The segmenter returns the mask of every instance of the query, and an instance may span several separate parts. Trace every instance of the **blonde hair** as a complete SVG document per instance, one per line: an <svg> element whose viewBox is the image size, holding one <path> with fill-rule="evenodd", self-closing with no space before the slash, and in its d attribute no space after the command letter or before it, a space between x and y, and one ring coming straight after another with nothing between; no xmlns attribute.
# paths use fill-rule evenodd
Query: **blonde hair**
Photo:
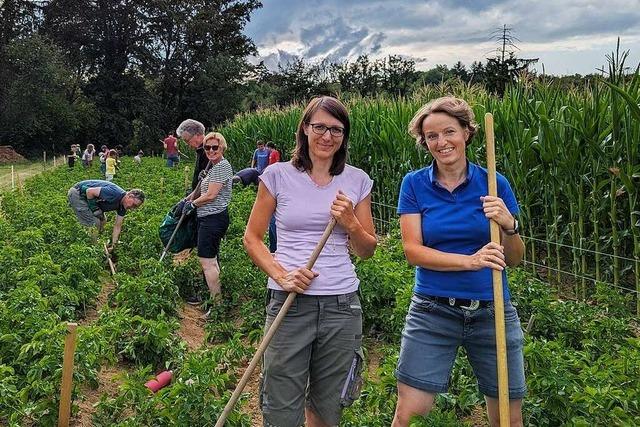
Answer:
<svg viewBox="0 0 640 427"><path fill-rule="evenodd" d="M225 152L228 147L226 140L222 134L218 132L210 132L204 137L203 144L212 139L217 139L222 147L222 151Z"/></svg>
<svg viewBox="0 0 640 427"><path fill-rule="evenodd" d="M424 120L430 115L434 113L444 113L457 120L461 127L468 130L469 136L466 141L466 145L469 145L477 131L479 125L474 121L475 117L473 111L465 100L451 96L446 96L433 100L421 107L411 120L408 126L408 133L415 138L418 145L425 148L427 147L422 128Z"/></svg>

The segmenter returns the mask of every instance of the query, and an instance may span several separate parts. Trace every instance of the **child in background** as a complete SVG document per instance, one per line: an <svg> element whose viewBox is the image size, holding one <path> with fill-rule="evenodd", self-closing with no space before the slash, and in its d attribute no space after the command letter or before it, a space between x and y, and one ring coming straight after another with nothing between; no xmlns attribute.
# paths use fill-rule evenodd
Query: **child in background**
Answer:
<svg viewBox="0 0 640 427"><path fill-rule="evenodd" d="M135 157L134 155L134 163L135 161L138 165L141 164L141 159L143 155L143 150L139 150L139 151Z"/></svg>
<svg viewBox="0 0 640 427"><path fill-rule="evenodd" d="M67 160L68 166L70 169L74 168L76 158L77 158L75 150L75 145L71 145L70 151L68 155L67 156Z"/></svg>
<svg viewBox="0 0 640 427"><path fill-rule="evenodd" d="M279 162L280 162L280 153L273 142L269 141L266 145L269 150L270 150L269 161L269 165Z"/></svg>
<svg viewBox="0 0 640 427"><path fill-rule="evenodd" d="M101 145L101 150L99 154L99 159L101 164L100 167L101 173L106 176L106 160L110 151L106 145Z"/></svg>
<svg viewBox="0 0 640 427"><path fill-rule="evenodd" d="M117 154L116 150L111 149L105 163L106 163L106 170L105 177L107 181L113 181L116 172Z"/></svg>
<svg viewBox="0 0 640 427"><path fill-rule="evenodd" d="M86 167L91 167L92 163L93 157L95 153L94 145L92 144L88 144L87 147L83 153L82 158L83 166Z"/></svg>

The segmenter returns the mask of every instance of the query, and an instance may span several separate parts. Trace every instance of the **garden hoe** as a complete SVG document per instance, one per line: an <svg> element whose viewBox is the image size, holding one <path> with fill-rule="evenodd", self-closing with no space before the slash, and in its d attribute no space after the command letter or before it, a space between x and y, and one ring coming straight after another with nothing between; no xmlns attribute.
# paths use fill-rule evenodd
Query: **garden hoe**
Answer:
<svg viewBox="0 0 640 427"><path fill-rule="evenodd" d="M222 427L235 404L239 398L250 377L276 332L278 328L298 294L292 291L288 296L268 331L266 333L259 347L235 389L229 401L226 405L220 417L216 422L215 427ZM311 270L330 235L336 223L335 218L332 218L325 230L320 240L311 255L306 265L307 269Z"/></svg>
<svg viewBox="0 0 640 427"><path fill-rule="evenodd" d="M494 300L496 340L498 384L500 427L508 427L510 424L509 401L507 360L505 330L502 272L492 268L493 293ZM497 196L496 166L495 163L495 143L494 136L493 117L491 113L485 113L485 125L488 180L489 196ZM500 229L498 223L492 220L490 224L491 241L500 244Z"/></svg>

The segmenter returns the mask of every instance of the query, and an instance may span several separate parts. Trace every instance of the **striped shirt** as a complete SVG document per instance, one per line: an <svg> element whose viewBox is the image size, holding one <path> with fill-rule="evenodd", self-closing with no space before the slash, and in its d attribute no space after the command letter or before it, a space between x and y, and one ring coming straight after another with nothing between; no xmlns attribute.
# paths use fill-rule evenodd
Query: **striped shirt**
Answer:
<svg viewBox="0 0 640 427"><path fill-rule="evenodd" d="M210 183L217 183L222 184L222 187L214 199L202 205L197 207L197 216L202 217L222 212L226 209L231 199L232 181L231 179L233 175L232 167L226 159L222 158L222 160L210 168L206 177L202 180L200 188L202 196L207 193Z"/></svg>

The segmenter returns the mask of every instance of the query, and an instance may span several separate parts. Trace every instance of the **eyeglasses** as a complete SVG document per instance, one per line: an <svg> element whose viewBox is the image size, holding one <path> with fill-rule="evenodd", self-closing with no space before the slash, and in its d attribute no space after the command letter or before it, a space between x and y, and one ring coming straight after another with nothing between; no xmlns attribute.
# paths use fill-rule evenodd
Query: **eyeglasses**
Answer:
<svg viewBox="0 0 640 427"><path fill-rule="evenodd" d="M216 151L219 149L219 145L203 145L203 149L206 151L210 151L210 150L215 152Z"/></svg>
<svg viewBox="0 0 640 427"><path fill-rule="evenodd" d="M329 127L323 124L319 124L309 123L312 128L313 132L319 135L324 135L328 129L330 134L335 137L340 137L344 136L345 129L341 127Z"/></svg>

